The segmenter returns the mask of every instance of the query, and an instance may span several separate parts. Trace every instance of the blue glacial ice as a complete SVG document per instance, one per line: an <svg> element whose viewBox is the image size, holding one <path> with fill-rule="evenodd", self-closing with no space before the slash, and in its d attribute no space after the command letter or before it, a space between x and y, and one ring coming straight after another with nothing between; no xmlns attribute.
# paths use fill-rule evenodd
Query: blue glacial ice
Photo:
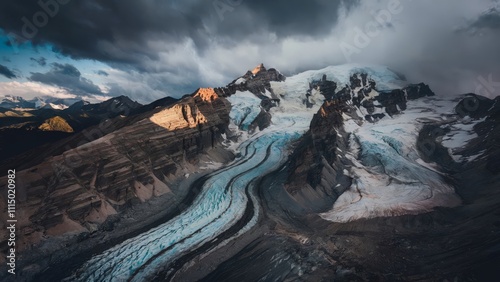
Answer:
<svg viewBox="0 0 500 282"><path fill-rule="evenodd" d="M246 92L239 92L227 98L230 102L232 106L230 113L230 118L232 122L242 130L247 131L252 123L261 112L261 106L260 108L261 99L256 96L247 90Z"/></svg>
<svg viewBox="0 0 500 282"><path fill-rule="evenodd" d="M266 173L275 169L286 159L286 152L282 150L293 140L297 139L301 134L294 129L271 128L252 136L254 137L241 143L239 150L243 153L240 158L217 172L205 182L202 191L191 206L177 217L164 224L138 236L122 243L91 259L69 280L86 281L121 281L131 279L135 281L143 281L159 269L188 251L192 250L213 239L236 223L242 216L248 201L245 191L246 186ZM248 224L255 224L255 218ZM254 205L256 205L255 199L252 194ZM259 215L258 211L254 217Z"/></svg>

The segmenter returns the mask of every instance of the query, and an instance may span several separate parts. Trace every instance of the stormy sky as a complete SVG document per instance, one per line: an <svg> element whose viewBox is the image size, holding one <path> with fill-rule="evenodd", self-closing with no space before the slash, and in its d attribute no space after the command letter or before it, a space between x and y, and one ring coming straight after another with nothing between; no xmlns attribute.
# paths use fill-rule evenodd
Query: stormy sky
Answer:
<svg viewBox="0 0 500 282"><path fill-rule="evenodd" d="M473 92L492 97L500 94L500 5L498 1L488 0L469 1L465 0L422 1L400 0L367 1L293 0L211 0L205 1L187 0L89 0L85 1L67 0L19 0L0 2L0 95L35 96L39 95L96 97L100 100L111 96L126 95L143 103L167 96L179 97L198 88L223 86L260 63L277 68L286 75L336 64L353 63L383 64L404 73L411 82L426 82L439 95L454 95Z"/></svg>

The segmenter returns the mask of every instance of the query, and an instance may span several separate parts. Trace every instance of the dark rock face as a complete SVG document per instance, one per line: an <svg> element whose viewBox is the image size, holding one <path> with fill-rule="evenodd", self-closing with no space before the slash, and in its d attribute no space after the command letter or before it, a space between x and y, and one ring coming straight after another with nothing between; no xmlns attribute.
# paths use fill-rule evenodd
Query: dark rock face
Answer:
<svg viewBox="0 0 500 282"><path fill-rule="evenodd" d="M429 86L423 83L418 83L420 84L411 84L404 88L403 91L405 91L407 95L407 99L409 100L413 100L424 97L429 96L433 96L435 95L433 91L431 90Z"/></svg>
<svg viewBox="0 0 500 282"><path fill-rule="evenodd" d="M403 88L389 91L381 91L377 89L376 82L365 73L351 75L349 80L350 84L343 87L340 91L336 92L337 85L333 82L328 80L325 74L321 80L310 84L310 89L306 95L306 97L311 94L312 89L320 90L327 101L335 98L344 101L351 100L354 106L364 109L368 113L363 117L370 122L375 122L384 117L386 113L390 116L398 114L406 109L406 104L408 100L412 100L428 96L433 96L434 94L428 85L422 83L416 84L411 84ZM380 112L383 110L385 114Z"/></svg>
<svg viewBox="0 0 500 282"><path fill-rule="evenodd" d="M285 81L286 78L274 68L267 70L262 64L251 72L252 76L247 72L243 77L246 81L247 87L249 91L255 94L263 94L266 90L273 94L270 83L272 81Z"/></svg>
<svg viewBox="0 0 500 282"><path fill-rule="evenodd" d="M249 128L249 132L254 132L257 127L260 130L262 130L268 127L271 123L271 119L272 117L268 110L262 109L261 110L261 111Z"/></svg>
<svg viewBox="0 0 500 282"><path fill-rule="evenodd" d="M343 112L356 117L355 111L340 96L324 102L318 113L312 119L309 131L303 136L294 152L290 158L288 178L285 187L287 191L298 203L318 212L330 207L333 203L345 190L351 183L351 179L343 174L344 167L350 163L347 160L339 158L338 152L347 150L347 143L346 134L343 128ZM310 202L314 202L314 205L306 205Z"/></svg>
<svg viewBox="0 0 500 282"><path fill-rule="evenodd" d="M335 91L337 87L337 85L335 82L327 80L327 79L326 75L323 75L322 79L319 81L315 81L309 84L310 89L308 91L306 95L306 97L310 96L313 89L320 91L320 93L324 96L326 100L328 100L332 99L335 94Z"/></svg>
<svg viewBox="0 0 500 282"><path fill-rule="evenodd" d="M384 107L387 114L391 116L395 115L406 109L406 105L407 101L405 93L403 90L396 89L388 92L381 92L381 95L377 96L376 100Z"/></svg>
<svg viewBox="0 0 500 282"><path fill-rule="evenodd" d="M92 104L82 105L80 109L85 112L103 115L108 115L108 117L112 117L118 115L129 115L133 110L138 108L142 106L142 105L136 102L125 96L118 96L120 97L115 97L101 103L97 104ZM70 107L73 109L75 107Z"/></svg>

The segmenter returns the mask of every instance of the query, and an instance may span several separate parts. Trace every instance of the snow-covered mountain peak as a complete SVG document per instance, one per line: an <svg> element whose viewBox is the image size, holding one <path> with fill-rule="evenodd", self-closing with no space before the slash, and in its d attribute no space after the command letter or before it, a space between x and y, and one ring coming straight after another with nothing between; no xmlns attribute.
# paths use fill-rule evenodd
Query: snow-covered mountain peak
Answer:
<svg viewBox="0 0 500 282"><path fill-rule="evenodd" d="M334 82L341 88L346 85L350 85L352 76L358 74L367 74L369 78L376 82L378 90L389 90L401 88L408 84L400 75L393 71L389 67L378 65L345 64L341 65L330 66L316 70L310 70L302 72L287 78L289 87L288 87L292 92L295 87L297 92L305 93L303 92L309 85L307 84L316 81L321 81L324 76L329 80Z"/></svg>

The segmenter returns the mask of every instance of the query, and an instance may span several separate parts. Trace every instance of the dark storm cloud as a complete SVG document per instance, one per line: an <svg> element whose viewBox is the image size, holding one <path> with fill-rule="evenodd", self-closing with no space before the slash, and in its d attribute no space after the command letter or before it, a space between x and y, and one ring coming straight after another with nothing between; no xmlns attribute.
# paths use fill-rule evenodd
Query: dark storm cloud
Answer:
<svg viewBox="0 0 500 282"><path fill-rule="evenodd" d="M310 1L293 0L289 1L283 0L272 1L256 0L176 1L148 0L143 1L123 0L99 1L95 0L85 1L59 1L69 3L62 5L56 0L42 0L41 3L52 3L44 8L35 1L26 0L2 1L0 5L0 27L9 33L17 35L17 39L27 38L36 44L49 42L53 44L56 51L78 58L88 58L113 63L124 63L136 65L140 69L143 62L148 59L157 61L158 57L156 50L152 50L144 44L147 40L160 38L173 42L177 42L189 38L193 40L198 51L202 52L213 39L231 43L266 31L274 33L280 38L291 36L319 36L331 29L332 25L336 20L341 1L314 0ZM345 1L351 6L358 1Z"/></svg>
<svg viewBox="0 0 500 282"><path fill-rule="evenodd" d="M15 2L3 0L0 4L0 26L8 33L16 34L16 39L30 39L34 44L51 43L58 52L78 58L86 58L109 62L138 63L144 58L157 59L157 55L142 44L150 37L166 36L172 40L179 40L185 37L194 37L199 29L204 28L199 16L181 14L170 6L169 1L156 1L152 0L140 1L129 0L125 1L70 1L66 5L57 4L58 9L52 8L53 11L59 11L49 18L45 25L38 27L33 16L44 10L35 1L27 0L20 0ZM110 47L116 48L111 53ZM58 3L54 1L47 2Z"/></svg>
<svg viewBox="0 0 500 282"><path fill-rule="evenodd" d="M36 58L31 57L30 60L36 63L41 66L46 66L47 64L46 58L42 57Z"/></svg>
<svg viewBox="0 0 500 282"><path fill-rule="evenodd" d="M0 64L0 75L2 75L10 79L17 78L17 75L11 70L7 67L3 65Z"/></svg>
<svg viewBox="0 0 500 282"><path fill-rule="evenodd" d="M65 89L74 94L80 95L97 94L103 94L97 85L96 85L90 80L86 78L82 77L80 71L74 66L69 64L65 64L53 63L50 71L45 73L32 73L28 80L39 82L46 84L60 87Z"/></svg>
<svg viewBox="0 0 500 282"><path fill-rule="evenodd" d="M256 25L263 24L270 31L274 32L280 37L293 36L297 35L302 36L312 36L314 37L327 35L337 20L338 11L342 4L346 5L349 8L356 5L358 1L339 1L317 0L310 1L296 0L278 0L274 1L260 0L244 1L244 5L253 13L255 21L251 23Z"/></svg>
<svg viewBox="0 0 500 282"><path fill-rule="evenodd" d="M477 29L486 29L484 28L493 29L499 29L500 27L500 12L496 8L492 8L478 17L470 26L470 28Z"/></svg>

